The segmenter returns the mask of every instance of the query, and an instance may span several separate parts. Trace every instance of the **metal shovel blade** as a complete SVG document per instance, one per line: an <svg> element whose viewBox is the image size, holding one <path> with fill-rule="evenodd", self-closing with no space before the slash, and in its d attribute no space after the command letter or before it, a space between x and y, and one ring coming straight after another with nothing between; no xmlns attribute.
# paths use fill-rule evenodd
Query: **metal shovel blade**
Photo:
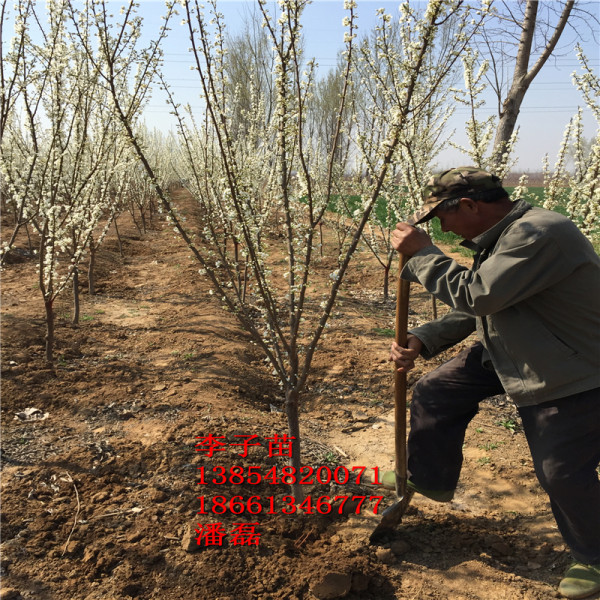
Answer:
<svg viewBox="0 0 600 600"><path fill-rule="evenodd" d="M399 500L384 510L381 516L381 521L373 531L369 537L370 543L376 543L394 531L396 527L400 524L413 496L414 492L409 489L405 493Z"/></svg>

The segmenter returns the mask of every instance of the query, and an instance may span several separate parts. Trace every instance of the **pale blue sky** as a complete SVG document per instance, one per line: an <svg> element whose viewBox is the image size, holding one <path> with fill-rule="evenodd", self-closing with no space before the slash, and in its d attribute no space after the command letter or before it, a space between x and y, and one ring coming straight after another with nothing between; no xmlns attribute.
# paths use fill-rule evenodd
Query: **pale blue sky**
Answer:
<svg viewBox="0 0 600 600"><path fill-rule="evenodd" d="M567 123L583 100L571 81L571 75L579 66L573 50L575 39L573 31L567 28L561 43L562 51L560 56L551 58L529 89L519 117L520 137L516 153L519 157L517 168L532 171L541 171L543 157L547 152L553 165ZM343 0L315 0L306 9L303 18L306 54L308 58L315 57L323 73L335 65L337 53L343 46L344 27L341 22L346 13L343 9ZM190 70L191 60L187 27L180 26L182 15L174 19L169 37L164 47L165 55L164 73L171 86L177 102L201 109L200 84L197 73ZM393 16L398 14L399 1L358 0L358 37L369 32L376 22L376 10L381 7ZM229 31L234 34L241 30L244 18L256 5L255 0L219 0L218 7L223 14ZM146 121L149 127L166 130L174 123L162 93L156 89L146 112ZM144 17L144 36L153 36L159 28L165 5L161 0L141 0L140 14ZM584 49L596 73L600 72L600 50L589 31L583 31L587 39ZM438 167L443 168L464 164L470 160L455 150L446 150L439 158ZM467 117L466 110L458 108L450 127L455 130L454 139L465 146L464 121ZM595 136L597 125L588 109L584 119L586 138ZM496 112L495 99L490 95L487 105L481 111L481 119ZM595 10L600 19L600 2L593 2L587 5L588 10ZM123 2L114 1L115 13ZM7 43L11 32L4 32L3 38ZM596 26L596 40L600 40L600 32Z"/></svg>
<svg viewBox="0 0 600 600"><path fill-rule="evenodd" d="M567 122L583 102L579 93L571 82L571 73L579 67L574 51L549 60L529 90L519 116L520 138L516 153L519 157L517 168L533 171L541 170L543 157L547 152L553 165ZM343 0L315 0L305 11L303 19L307 57L315 57L324 72L335 65L337 52L343 47ZM173 86L173 91L180 100L201 107L197 95L199 88L198 75L189 70L187 51L189 45L186 28L180 27L178 18L165 49L165 71ZM399 1L358 0L359 37L370 30L376 22L375 11L382 6L392 15L397 15ZM218 5L230 32L239 31L244 17L255 4L252 0L221 0ZM148 109L147 123L151 126L165 120L163 105L159 98L154 97ZM600 70L600 51L589 32L585 32L588 42L583 46L596 73ZM440 157L438 166L443 168L468 162L468 158L454 150L446 150ZM458 109L450 126L456 131L455 138L465 146L464 121L467 116L465 109ZM150 0L142 0L142 12L150 26L162 9L162 3ZM590 112L586 111L585 122L585 134L589 139L595 135L596 124ZM566 30L561 55L574 45L575 37L572 31ZM496 112L495 100L491 95L482 113L482 118ZM600 16L600 2L592 6ZM596 40L600 39L600 32L596 31Z"/></svg>

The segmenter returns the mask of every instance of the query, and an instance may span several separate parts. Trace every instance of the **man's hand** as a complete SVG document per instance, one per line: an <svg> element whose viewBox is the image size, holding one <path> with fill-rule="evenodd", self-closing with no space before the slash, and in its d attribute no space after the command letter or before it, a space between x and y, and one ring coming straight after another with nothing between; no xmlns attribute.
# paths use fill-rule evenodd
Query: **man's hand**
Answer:
<svg viewBox="0 0 600 600"><path fill-rule="evenodd" d="M398 223L395 230L391 233L391 243L395 250L407 256L412 256L420 250L428 246L432 245L431 239L427 233L420 229L413 227L407 223Z"/></svg>
<svg viewBox="0 0 600 600"><path fill-rule="evenodd" d="M408 334L406 347L402 347L395 343L392 343L389 361L395 362L398 372L406 372L414 368L416 359L419 355L423 345L422 341L414 335Z"/></svg>

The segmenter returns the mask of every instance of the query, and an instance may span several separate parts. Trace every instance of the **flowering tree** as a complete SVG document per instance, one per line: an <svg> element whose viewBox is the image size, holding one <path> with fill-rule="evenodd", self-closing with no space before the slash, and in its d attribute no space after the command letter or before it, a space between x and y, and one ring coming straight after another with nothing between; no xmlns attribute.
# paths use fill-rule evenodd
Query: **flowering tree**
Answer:
<svg viewBox="0 0 600 600"><path fill-rule="evenodd" d="M404 143L408 144L432 90L440 89L468 39L468 13L459 1L432 0L420 17L404 2L403 19L407 22L401 63L387 118L375 122L381 129L378 145L362 148L363 156L369 154L370 184L363 191L351 234L336 260L337 267L330 275L330 287L324 291L315 285L315 272L326 263L316 259L320 226L332 200L343 188L337 162L351 84L355 30L355 2L347 1L346 35L340 89L331 136L309 139L309 116L315 81L314 63L304 61L301 18L307 0L280 0L275 16L270 13L265 0L258 1L273 52L272 118L268 119L270 101L256 77L244 102L237 102L227 74L226 29L215 2L209 2L210 16L194 0L183 4L192 50L206 108L204 115L194 115L171 96L173 111L178 117L182 153L177 161L180 179L185 182L199 208L199 224L192 226L175 205L144 142L133 126L129 107L136 106L159 74L160 45L175 7L169 3L165 23L152 45L142 51L137 49L139 21L132 1L118 24L110 21L102 1L86 4L86 13L71 12L88 51L110 94L114 111L173 225L197 259L219 298L238 318L264 352L285 393L285 405L293 446L292 465L300 467L299 399L309 376L314 353L329 321L345 273L381 193L394 176L390 168ZM430 60L441 24L459 14L455 40ZM358 141L366 139L365 123L356 120L353 134ZM281 269L270 257L283 246L286 266ZM91 23L100 42L97 49L91 48ZM240 135L239 114L244 115L245 126ZM302 497L300 486L295 486L295 496ZM281 241L269 234L279 230Z"/></svg>
<svg viewBox="0 0 600 600"><path fill-rule="evenodd" d="M19 27L35 21L41 28L35 37L42 39L41 43L34 42L29 30L24 36L24 54L27 58L18 64L16 80L21 89L19 101L24 117L22 122L13 115L4 133L0 153L2 171L10 196L22 207L20 211L24 218L31 222L39 240L38 247L39 286L44 302L47 328L46 345L46 360L53 361L54 333L54 303L58 295L73 281L74 285L74 321L78 319L78 269L96 229L103 218L112 219L110 188L113 182L114 166L109 157L122 155L122 150L114 153L118 140L110 123L106 96L100 87L97 74L80 47L71 38L67 27L68 1L54 0L47 3L48 27L44 30L34 4L26 1L18 5Z"/></svg>
<svg viewBox="0 0 600 600"><path fill-rule="evenodd" d="M573 74L574 83L580 91L587 106L592 112L596 120L597 128L596 133L589 146L584 143L580 108L577 114L575 132L573 139L575 170L571 184L571 196L567 207L569 215L577 222L581 223L582 232L590 237L598 234L598 219L600 213L600 77L592 69L581 48L577 47L577 52L582 72Z"/></svg>
<svg viewBox="0 0 600 600"><path fill-rule="evenodd" d="M335 184L338 152L348 99L353 61L355 3L347 2L345 63L343 68L332 136L310 141L306 139L306 117L314 82L311 62L303 71L300 21L305 2L286 0L279 3L280 11L277 21L269 14L264 1L260 5L276 54L275 87L275 118L260 137L276 142L274 152L267 148L260 160L262 179L252 175L248 180L245 169L251 160L231 137L228 126L227 105L222 102L219 63L223 54L221 22L215 5L213 15L217 24L215 41L211 42L201 11L186 4L188 24L214 135L206 139L216 140L221 177L226 187L221 197L230 198L229 213L243 254L249 257L252 278L248 303L240 302L241 292L230 275L223 279L213 266L214 284L223 299L238 315L264 350L284 389L290 435L295 438L293 458L299 466L299 429L298 412L300 395L306 384L315 350L330 317L344 275L382 191L394 177L390 167L398 159L401 148L410 140L429 100L442 85L468 39L466 13L458 20L455 41L430 61L439 27L461 6L460 2L431 2L421 18L405 2L403 17L405 21L403 51L389 58L394 48L387 47L380 57L391 62L390 72L397 84L390 91L389 113L378 113L375 130L381 132L380 143L361 147L362 156L368 156L371 176L357 207L352 235L338 257L338 268L331 275L331 288L322 297L310 292L315 267L314 252L318 241L317 231L333 198L343 193L341 186ZM273 279L273 265L268 262L269 246L262 242L260 223L268 222L269 218L257 219L266 206L282 214L286 256L285 288ZM262 181L273 200L273 205L258 204L253 193L257 181ZM221 252L218 264L235 273L238 267L236 262ZM354 134L357 140L368 139L365 124L356 119ZM199 46L194 45L196 30L199 34ZM320 310L315 310L315 300L320 300ZM373 76L382 72L374 65Z"/></svg>
<svg viewBox="0 0 600 600"><path fill-rule="evenodd" d="M398 144L390 164L390 175L383 185L380 198L363 233L363 239L384 270L383 297L387 301L389 290L389 273L396 254L391 244L391 231L397 222L404 219L422 203L422 183L427 180L435 157L446 146L443 138L445 125L452 112L442 91L452 81L454 60L463 50L468 40L477 28L469 29L461 18L448 18L440 24L435 46L430 47L422 58L421 69L413 85L410 100L412 106L399 137ZM379 9L379 22L372 34L361 42L357 61L355 89L362 91L357 96L354 116L360 173L371 174L378 168L373 161L378 148L389 134L389 116L404 100L404 88L414 75L414 36L420 25L418 12L405 3L397 23L383 9ZM372 177L360 177L355 189L368 198ZM355 205L350 207L350 215L360 216L362 210Z"/></svg>
<svg viewBox="0 0 600 600"><path fill-rule="evenodd" d="M486 170L491 170L502 179L506 176L514 162L512 155L518 136L518 128L514 130L503 145L503 151L499 156L490 144L497 130L497 119L493 114L483 121L478 118L478 111L485 103L481 96L488 86L486 79L489 68L489 62L485 60L480 62L478 53L468 47L461 58L464 75L464 89L453 89L455 101L467 107L469 115L465 125L469 146L465 147L450 140L450 144L468 156L472 164Z"/></svg>
<svg viewBox="0 0 600 600"><path fill-rule="evenodd" d="M262 17L257 9L251 12L242 32L235 35L226 34L225 44L226 48L223 65L225 78L224 84L229 101L232 105L232 112L231 117L234 136L245 135L248 131L247 121L256 107L256 100L259 96L264 104L261 108L265 122L270 122L272 118L274 109L274 89L273 72L275 64L275 59L268 34L262 26Z"/></svg>
<svg viewBox="0 0 600 600"><path fill-rule="evenodd" d="M226 88L224 61L224 25L214 3L212 9L216 32L213 39L207 21L198 4L186 3L186 14L196 64L207 106L207 118L195 137L195 146L186 133L186 147L200 150L204 162L190 160L188 164L203 164L203 172L193 171L198 185L192 190L209 213L201 235L206 246L197 248L198 256L221 298L240 319L264 351L284 389L290 436L293 440L293 463L300 466L299 396L306 383L313 355L331 312L342 278L359 238L355 237L338 270L332 274L330 290L321 295L320 309L308 292L312 283L317 232L328 206L334 185L334 156L337 150L349 84L350 66L343 73L343 84L335 113L336 128L333 137L327 140L307 139L307 113L314 82L314 65L309 64L304 72L301 45L301 15L306 2L281 2L278 18L272 16L262 1L260 7L275 55L274 88L274 117L269 122L264 118L266 100L255 85L247 135L233 139L232 106L223 92ZM280 227L285 243L285 273L276 272L269 257L275 249L265 233L266 225ZM346 52L351 56L353 36L353 6L348 6L349 14ZM248 266L248 278L241 278L242 263ZM295 495L300 499L303 490L295 485ZM223 236L228 236L232 244L223 244Z"/></svg>
<svg viewBox="0 0 600 600"><path fill-rule="evenodd" d="M598 217L600 213L600 102L600 78L592 69L589 62L580 47L577 47L577 54L581 67L581 73L573 73L573 82L581 93L586 104L596 119L597 127L596 135L586 153L586 146L583 142L582 109L580 108L567 125L554 168L550 170L548 156L544 159L544 208L553 209L560 205L565 206L569 217L578 224L583 233L597 242L598 230ZM573 148L575 167L570 173L566 167L566 159L569 152L569 146Z"/></svg>
<svg viewBox="0 0 600 600"><path fill-rule="evenodd" d="M95 268L97 252L107 235L111 226L114 226L118 239L120 253L123 258L122 246L117 223L117 219L125 204L125 199L132 187L131 182L132 172L137 164L124 144L121 136L115 132L115 142L111 148L107 149L104 162L100 164L97 176L97 193L89 198L86 208L90 219L94 216L94 204L100 204L102 211L101 220L95 222L96 227L90 231L87 243L87 248L89 255L87 274L88 282L88 292L90 296L96 295L95 277ZM75 269L73 286L75 299L78 292L77 271ZM74 324L78 322L78 314L74 314L73 319Z"/></svg>
<svg viewBox="0 0 600 600"><path fill-rule="evenodd" d="M491 67L488 79L496 95L498 106L498 119L493 146L492 158L495 165L506 162L506 154L510 152L510 141L514 132L523 100L531 84L555 50L570 19L579 11L573 0L562 0L558 2L540 2L536 0L526 0L517 3L502 1L493 6L495 18L489 20L481 38L480 48L487 58Z"/></svg>
<svg viewBox="0 0 600 600"><path fill-rule="evenodd" d="M3 39L8 19L7 1L3 0L0 12L0 143L4 139L12 124L16 122L15 109L20 97L30 98L31 93L39 100L48 77L39 80L33 66L35 59L27 54L30 22L33 12L33 2L20 2L15 6L14 33L9 50L6 54ZM25 227L29 238L31 254L33 250L28 225L33 215L32 208L26 201L27 194L23 190L27 188L33 174L33 167L37 157L31 154L26 158L13 147L8 148L4 143L0 163L2 209L10 208L14 216L14 229L10 239L5 243L0 251L0 265L4 264L7 255L14 243L21 227ZM16 190L10 181L6 166L7 161L12 164L19 162L18 173L22 183L21 190ZM39 102L28 102L27 118L30 128L39 107ZM32 85L28 89L27 82Z"/></svg>

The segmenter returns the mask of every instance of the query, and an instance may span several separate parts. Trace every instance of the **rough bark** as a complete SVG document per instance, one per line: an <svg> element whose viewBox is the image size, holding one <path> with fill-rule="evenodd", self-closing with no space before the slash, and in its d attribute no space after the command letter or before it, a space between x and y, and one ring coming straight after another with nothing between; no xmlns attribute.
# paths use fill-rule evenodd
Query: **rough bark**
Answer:
<svg viewBox="0 0 600 600"><path fill-rule="evenodd" d="M46 328L47 327L46 341L45 356L47 362L52 363L53 361L54 335L54 322L53 299L49 300L45 300Z"/></svg>
<svg viewBox="0 0 600 600"><path fill-rule="evenodd" d="M79 289L79 272L76 266L73 271L73 312L72 325L79 325L80 306Z"/></svg>
<svg viewBox="0 0 600 600"><path fill-rule="evenodd" d="M538 10L538 0L528 0L526 6L523 20L521 24L521 33L513 75L510 89L502 105L494 142L493 161L498 163L514 131L524 97L530 85L554 50L563 32L573 8L574 0L567 0L553 33L537 60L531 68L529 66L536 27Z"/></svg>
<svg viewBox="0 0 600 600"><path fill-rule="evenodd" d="M122 258L124 258L123 248L122 241L118 228L117 222L117 218L115 216L114 220L114 224L115 230L117 237L120 256Z"/></svg>
<svg viewBox="0 0 600 600"><path fill-rule="evenodd" d="M295 483L291 484L292 492L297 503L304 501L304 492L301 485L298 482L298 476L300 472L301 463L300 448L299 407L299 393L297 389L288 389L286 392L285 408L288 426L288 431L290 438L293 438L292 447L292 455L290 458L290 466L294 467L297 477Z"/></svg>
<svg viewBox="0 0 600 600"><path fill-rule="evenodd" d="M89 263L88 268L88 291L90 296L95 295L95 263L96 251L95 247L92 242L89 247L90 253Z"/></svg>

